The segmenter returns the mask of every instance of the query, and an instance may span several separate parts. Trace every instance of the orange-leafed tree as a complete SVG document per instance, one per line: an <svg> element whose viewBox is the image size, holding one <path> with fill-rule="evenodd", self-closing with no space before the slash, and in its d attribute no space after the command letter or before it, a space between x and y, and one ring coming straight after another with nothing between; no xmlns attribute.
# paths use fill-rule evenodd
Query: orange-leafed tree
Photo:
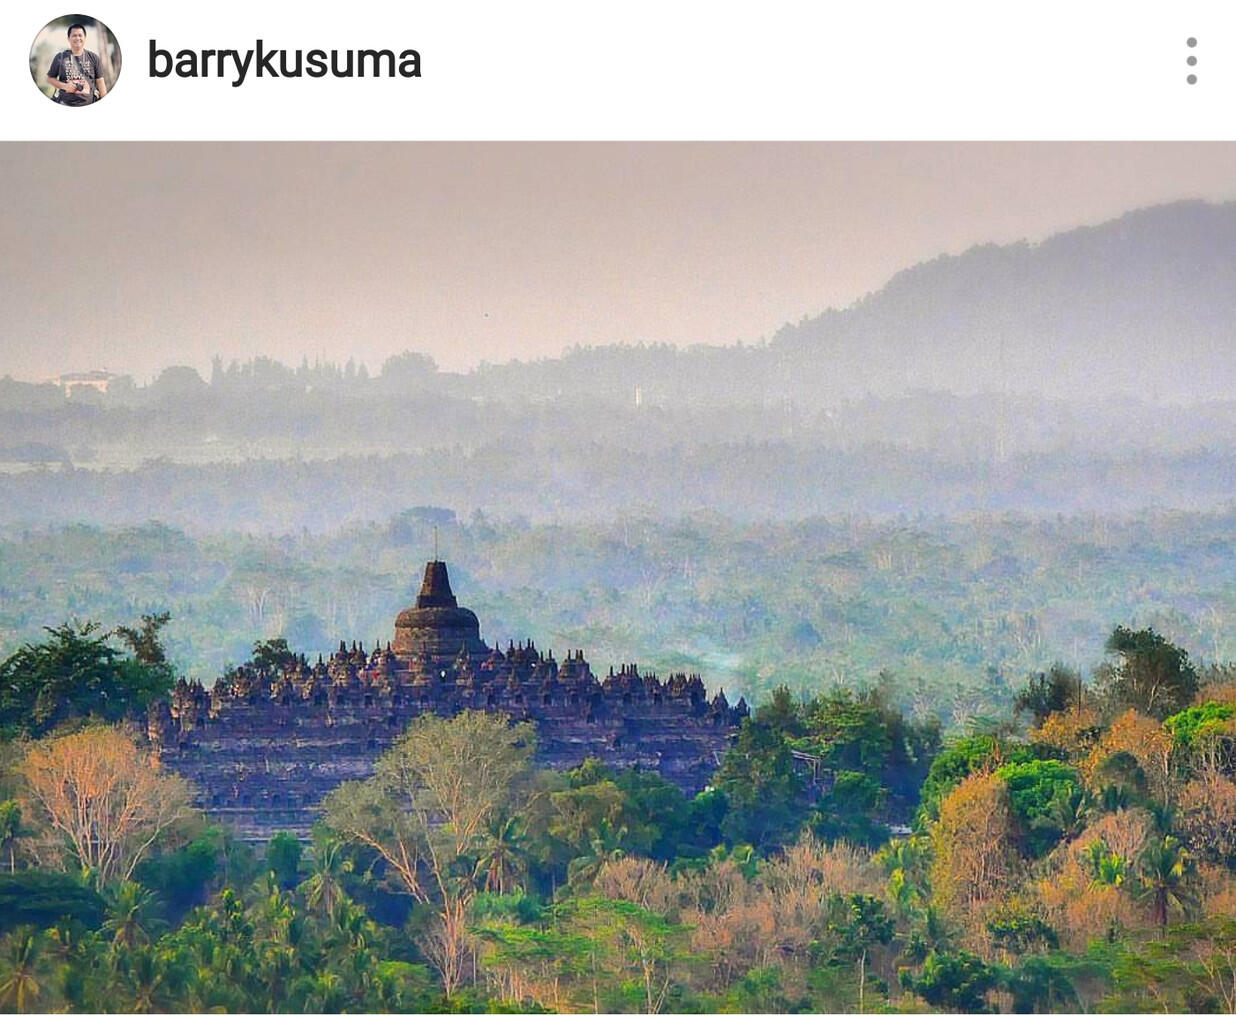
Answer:
<svg viewBox="0 0 1236 1024"><path fill-rule="evenodd" d="M1236 858L1236 782L1221 772L1211 768L1189 782L1181 789L1178 799L1178 824L1193 851L1203 858L1219 864L1229 864Z"/></svg>
<svg viewBox="0 0 1236 1024"><path fill-rule="evenodd" d="M144 858L185 834L200 817L191 805L191 788L183 778L153 768L128 732L116 726L98 725L30 745L19 767L23 802L35 827L39 829L38 857L49 865L62 869L74 867L87 871L99 889L116 880L128 880Z"/></svg>
<svg viewBox="0 0 1236 1024"><path fill-rule="evenodd" d="M1035 728L1030 730L1029 736L1032 742L1063 751L1072 759L1081 759L1092 749L1099 731L1099 714L1097 709L1090 705L1079 706L1075 704L1064 710L1051 711Z"/></svg>
<svg viewBox="0 0 1236 1024"><path fill-rule="evenodd" d="M984 772L967 778L941 800L939 818L931 828L934 857L930 877L933 898L940 907L957 914L967 914L977 905L1007 893L1015 879L1018 865L1014 842L1014 825L1006 783L994 774Z"/></svg>
<svg viewBox="0 0 1236 1024"><path fill-rule="evenodd" d="M1128 754L1134 758L1151 796L1164 805L1170 802L1173 777L1172 766L1173 741L1171 736L1156 719L1129 708L1114 720L1092 749L1082 766L1082 773L1088 783L1097 787L1115 755Z"/></svg>

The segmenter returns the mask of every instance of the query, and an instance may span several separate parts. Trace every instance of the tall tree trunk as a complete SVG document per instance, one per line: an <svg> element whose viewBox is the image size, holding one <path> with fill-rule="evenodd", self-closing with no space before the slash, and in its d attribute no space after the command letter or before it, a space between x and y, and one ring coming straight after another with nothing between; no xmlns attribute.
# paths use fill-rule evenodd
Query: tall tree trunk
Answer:
<svg viewBox="0 0 1236 1024"><path fill-rule="evenodd" d="M858 1009L860 1014L865 1012L864 1005L865 975L866 948L860 953L859 968L859 1004Z"/></svg>

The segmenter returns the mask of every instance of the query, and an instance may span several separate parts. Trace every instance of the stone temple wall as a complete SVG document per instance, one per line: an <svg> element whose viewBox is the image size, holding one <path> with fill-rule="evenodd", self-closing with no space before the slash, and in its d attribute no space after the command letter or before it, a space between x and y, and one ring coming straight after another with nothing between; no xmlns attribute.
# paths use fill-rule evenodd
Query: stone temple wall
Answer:
<svg viewBox="0 0 1236 1024"><path fill-rule="evenodd" d="M687 699L629 699L617 694L548 700L538 691L496 696L441 692L426 695L361 693L338 693L319 704L304 700L281 701L266 695L229 699L183 722L167 717L159 727L152 722L163 766L190 779L199 791L201 805L211 816L228 823L244 838L263 840L280 828L306 835L322 798L342 782L370 776L376 757L399 737L413 717L429 711L446 717L468 707L504 713L517 721L532 720L537 728L536 764L561 771L576 767L588 758L598 758L618 770L635 767L655 770L691 794L707 785L735 730L740 713L733 709Z"/></svg>
<svg viewBox="0 0 1236 1024"><path fill-rule="evenodd" d="M204 810L248 840L263 841L280 829L307 836L323 798L342 782L369 777L376 758L404 732L412 718L430 712L447 718L467 708L492 711L535 723L538 740L536 764L563 771L594 757L617 769L656 770L690 795L706 786L747 712L745 701L731 708L722 692L709 701L699 676L674 675L663 681L628 664L598 680L579 651L560 662L527 643L501 651L484 645L474 624L475 636L464 636L453 657L445 657L431 635L419 651L403 656L388 647L367 653L358 645L342 646L329 660L312 665L302 656L287 655L279 665L245 666L218 680L210 691L197 683L179 682L169 700L150 708L149 731L162 765L192 781ZM424 590L433 589L423 607L400 613L401 627L422 636L433 619L441 623L442 588L450 592L443 563L429 563ZM461 623L444 622L455 642Z"/></svg>

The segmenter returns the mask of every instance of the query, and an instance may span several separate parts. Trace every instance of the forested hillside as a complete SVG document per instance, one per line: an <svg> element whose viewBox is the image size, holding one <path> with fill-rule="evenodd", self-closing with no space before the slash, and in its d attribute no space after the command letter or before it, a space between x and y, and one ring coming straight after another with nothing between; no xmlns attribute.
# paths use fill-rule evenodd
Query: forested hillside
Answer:
<svg viewBox="0 0 1236 1024"><path fill-rule="evenodd" d="M635 513L590 524L537 526L478 515L460 520L445 509L423 508L378 523L324 533L261 537L225 531L194 535L154 524L118 530L83 526L11 532L0 541L0 656L66 618L131 623L144 613L171 612L164 635L181 670L211 681L227 665L244 661L254 640L282 636L296 649L330 654L341 640L391 638L395 613L412 602L424 563L437 545L451 567L457 593L480 617L483 635L493 645L528 636L553 649L584 648L598 670L634 660L660 673L698 670L709 685L758 702L780 684L796 693L872 684L884 674L898 703L958 728L975 716L997 714L1026 673L1055 660L1086 670L1102 657L1096 642L1118 620L1157 628L1210 664L1236 658L1236 519L1230 514L1151 513L1127 517L804 520L750 525L716 515L668 520Z"/></svg>
<svg viewBox="0 0 1236 1024"><path fill-rule="evenodd" d="M544 522L603 521L637 508L673 518L708 510L751 521L848 516L1133 513L1152 507L1220 511L1233 501L1236 417L1230 352L1236 282L1236 204L1184 203L1132 212L1112 222L1059 234L1036 245L984 246L908 268L858 303L728 346L614 345L572 349L559 358L478 366L468 373L444 373L425 355L406 350L373 367L317 361L288 365L260 355L199 368L169 364L149 383L117 375L103 392L7 379L0 381L0 524L139 523L152 518L193 532L223 521L243 531L328 530L426 504Z"/></svg>

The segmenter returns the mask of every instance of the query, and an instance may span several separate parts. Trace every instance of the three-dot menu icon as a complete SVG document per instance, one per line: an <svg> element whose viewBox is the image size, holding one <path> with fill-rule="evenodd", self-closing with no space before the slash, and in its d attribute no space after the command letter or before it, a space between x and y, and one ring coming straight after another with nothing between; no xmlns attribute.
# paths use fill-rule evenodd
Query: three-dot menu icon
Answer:
<svg viewBox="0 0 1236 1024"><path fill-rule="evenodd" d="M1187 58L1186 62L1189 67L1195 67L1198 61L1196 55L1190 54ZM1194 37L1190 37L1186 40L1186 44L1191 50L1197 46L1197 39ZM1193 73L1189 73L1186 79L1187 83L1192 85L1197 83L1197 75Z"/></svg>

